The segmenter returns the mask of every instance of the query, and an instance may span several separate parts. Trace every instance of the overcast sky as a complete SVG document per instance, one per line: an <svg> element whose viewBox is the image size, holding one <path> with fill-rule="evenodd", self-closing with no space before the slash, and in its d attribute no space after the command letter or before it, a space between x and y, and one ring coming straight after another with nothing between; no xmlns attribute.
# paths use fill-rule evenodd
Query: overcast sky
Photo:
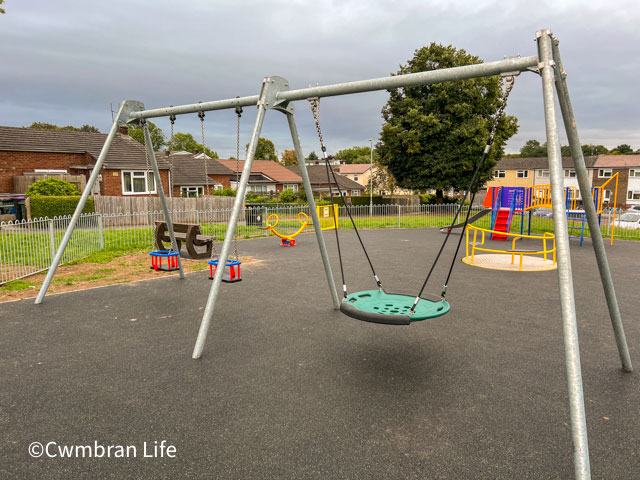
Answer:
<svg viewBox="0 0 640 480"><path fill-rule="evenodd" d="M535 32L549 27L560 40L560 48L582 143L604 144L608 149L624 142L640 149L640 104L638 90L640 79L640 3L636 0L529 1L459 0L332 1L322 0L223 1L209 0L170 1L5 0L6 15L0 15L0 125L27 126L35 121L66 125L92 124L105 133L111 127L111 103L115 111L123 99L137 99L150 108L258 94L264 76L279 75L288 79L292 89L387 76L409 60L416 49L433 42L449 44L492 62L515 54L536 55ZM386 91L322 99L321 114L325 139L330 152L355 145L367 145L370 138L377 140L382 122L380 112L387 98ZM528 72L518 77L506 112L519 118L520 132L509 141L507 152L517 152L527 139L545 140L540 78ZM224 158L235 154L235 114L230 110L206 115L206 144ZM292 148L285 117L269 111L261 135L274 141L279 152ZM296 102L296 116L305 153L319 148L307 102ZM200 136L196 115L178 116L176 130ZM244 109L241 144L247 143L255 119L253 107ZM170 123L165 119L154 119L168 136Z"/></svg>

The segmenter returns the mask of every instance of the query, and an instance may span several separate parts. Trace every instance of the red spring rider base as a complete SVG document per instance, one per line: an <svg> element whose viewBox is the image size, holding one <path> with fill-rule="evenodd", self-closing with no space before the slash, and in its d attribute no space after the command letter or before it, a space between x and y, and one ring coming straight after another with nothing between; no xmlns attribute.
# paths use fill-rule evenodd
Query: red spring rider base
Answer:
<svg viewBox="0 0 640 480"><path fill-rule="evenodd" d="M240 270L241 261L237 260L227 259L226 267L222 279L223 282L230 283L241 281ZM210 268L210 272L209 279L212 280L217 269L219 259L215 259L208 262Z"/></svg>
<svg viewBox="0 0 640 480"><path fill-rule="evenodd" d="M178 259L178 252L170 251L153 251L148 254L151 256L151 266L150 268L156 271L172 271L179 270ZM167 265L162 265L162 258L167 258Z"/></svg>
<svg viewBox="0 0 640 480"><path fill-rule="evenodd" d="M292 247L296 245L296 240L293 238L288 239L284 238L282 238L281 241L281 246L286 247Z"/></svg>

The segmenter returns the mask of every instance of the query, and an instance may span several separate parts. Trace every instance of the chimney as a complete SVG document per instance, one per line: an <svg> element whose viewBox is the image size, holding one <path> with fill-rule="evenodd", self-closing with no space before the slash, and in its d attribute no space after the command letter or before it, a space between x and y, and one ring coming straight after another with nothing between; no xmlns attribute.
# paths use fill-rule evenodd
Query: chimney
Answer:
<svg viewBox="0 0 640 480"><path fill-rule="evenodd" d="M129 135L128 126L124 125L125 126L119 126L118 131L120 134L128 136Z"/></svg>

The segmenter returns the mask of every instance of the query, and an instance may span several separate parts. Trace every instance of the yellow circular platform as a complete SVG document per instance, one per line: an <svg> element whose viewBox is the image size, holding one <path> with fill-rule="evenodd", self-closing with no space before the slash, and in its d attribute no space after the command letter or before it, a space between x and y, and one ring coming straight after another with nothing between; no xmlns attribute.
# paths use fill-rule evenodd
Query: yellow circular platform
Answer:
<svg viewBox="0 0 640 480"><path fill-rule="evenodd" d="M511 254L476 254L472 264L471 257L465 257L461 260L468 265L484 268L509 271L521 271L525 272L553 270L557 268L557 264L550 260L544 260L542 257L530 255L523 255L522 266L520 270L520 255L516 254L513 259L513 264Z"/></svg>

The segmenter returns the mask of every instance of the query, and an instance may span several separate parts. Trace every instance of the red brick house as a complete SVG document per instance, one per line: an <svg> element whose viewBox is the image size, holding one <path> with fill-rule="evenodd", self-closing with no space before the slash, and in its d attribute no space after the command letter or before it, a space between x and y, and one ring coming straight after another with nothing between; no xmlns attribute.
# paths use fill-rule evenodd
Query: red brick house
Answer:
<svg viewBox="0 0 640 480"><path fill-rule="evenodd" d="M160 152L156 153L157 162L166 161L171 165L170 170L172 193L173 197L190 197L203 196L206 186L209 185L209 191L206 195L211 195L212 191L230 187L232 177L235 181L235 173L216 160L210 158L203 154L195 154L182 151L180 152ZM205 160L206 162L206 175L205 172Z"/></svg>
<svg viewBox="0 0 640 480"><path fill-rule="evenodd" d="M249 192L263 194L274 194L279 193L286 189L290 189L294 191L298 191L302 182L302 178L297 174L292 172L279 163L273 161L263 160L254 160L252 166L251 174L249 180L247 190ZM234 160L217 160L224 166L232 170L234 174L231 183L232 188L236 188L235 175L237 167L240 174L244 166L244 159L237 162Z"/></svg>
<svg viewBox="0 0 640 480"><path fill-rule="evenodd" d="M55 130L40 130L36 129L0 126L0 193L23 193L30 184L42 178L57 177L71 181L83 189L97 159L107 136L106 134ZM145 175L146 163L144 146L129 136L126 128L122 128L116 135L103 165L99 179L91 194L98 195L125 196L131 195L146 196L156 196L157 192L152 175ZM169 162L159 157L158 162L165 193L169 184Z"/></svg>
<svg viewBox="0 0 640 480"><path fill-rule="evenodd" d="M330 191L329 186L329 182L327 178L326 166L320 165L306 166L313 192L319 194L321 197L328 196ZM351 196L360 196L366 188L344 175L336 173L337 184L340 186L340 190L346 195ZM338 195L338 189L331 176L331 189L334 195ZM285 167L294 173L299 175L299 166L295 166Z"/></svg>

